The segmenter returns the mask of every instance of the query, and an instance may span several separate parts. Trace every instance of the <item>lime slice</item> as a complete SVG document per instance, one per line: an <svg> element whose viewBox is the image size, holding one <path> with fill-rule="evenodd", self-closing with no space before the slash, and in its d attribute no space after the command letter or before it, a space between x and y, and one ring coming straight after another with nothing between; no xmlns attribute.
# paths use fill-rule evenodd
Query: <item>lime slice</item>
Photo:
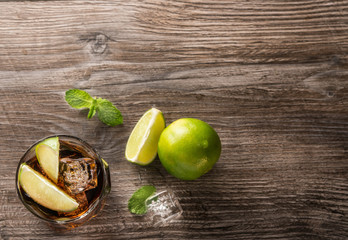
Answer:
<svg viewBox="0 0 348 240"><path fill-rule="evenodd" d="M162 113L159 109L152 108L145 113L139 120L131 133L126 146L125 156L128 161L141 165L147 165L151 163L155 158L157 154L157 147L159 138L161 134L165 127L165 121Z"/></svg>
<svg viewBox="0 0 348 240"><path fill-rule="evenodd" d="M36 152L36 156L41 167L51 180L57 183L58 178L59 164L59 141L58 137L52 137L54 138L49 138L45 140L36 146L35 150Z"/></svg>
<svg viewBox="0 0 348 240"><path fill-rule="evenodd" d="M59 138L57 137L50 137L52 138L48 138L42 141L41 144L44 144L51 147L54 151L59 152L60 147Z"/></svg>
<svg viewBox="0 0 348 240"><path fill-rule="evenodd" d="M19 181L20 185L24 190L34 201L43 206L52 210L57 211L66 212L70 212L78 208L79 204L71 197L55 185L42 175L30 167L26 164L22 164L19 173Z"/></svg>

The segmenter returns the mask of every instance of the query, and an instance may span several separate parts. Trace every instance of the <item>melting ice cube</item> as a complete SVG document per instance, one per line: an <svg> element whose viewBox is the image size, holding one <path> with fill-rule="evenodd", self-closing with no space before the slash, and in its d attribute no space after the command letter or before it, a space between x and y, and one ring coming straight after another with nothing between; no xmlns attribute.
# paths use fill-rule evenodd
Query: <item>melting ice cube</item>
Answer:
<svg viewBox="0 0 348 240"><path fill-rule="evenodd" d="M88 158L83 158L73 159L68 157L60 159L60 164L59 181L63 184L65 189L71 194L75 194L95 188L97 185L97 166L95 160Z"/></svg>
<svg viewBox="0 0 348 240"><path fill-rule="evenodd" d="M170 189L168 189L149 197L146 201L147 209L148 210L146 214L147 221L152 222L153 226L165 225L172 220L182 215L183 211L181 206L178 200L174 194Z"/></svg>

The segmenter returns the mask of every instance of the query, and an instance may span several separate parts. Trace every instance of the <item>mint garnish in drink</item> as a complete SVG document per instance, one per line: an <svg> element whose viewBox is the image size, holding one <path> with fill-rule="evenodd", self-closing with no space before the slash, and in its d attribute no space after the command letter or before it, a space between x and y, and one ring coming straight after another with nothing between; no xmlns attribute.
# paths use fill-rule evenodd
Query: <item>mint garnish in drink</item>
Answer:
<svg viewBox="0 0 348 240"><path fill-rule="evenodd" d="M99 119L104 123L110 126L115 126L123 123L123 117L120 111L109 101L105 99L100 98L92 97L86 92L82 90L76 89L71 89L65 92L65 99L70 106L77 109L85 108L89 108L89 112L87 118L89 119L93 117L97 113Z"/></svg>
<svg viewBox="0 0 348 240"><path fill-rule="evenodd" d="M146 185L138 189L132 196L129 200L128 203L128 208L130 212L134 214L141 215L145 214L147 211L146 200L157 191L155 187L150 185Z"/></svg>

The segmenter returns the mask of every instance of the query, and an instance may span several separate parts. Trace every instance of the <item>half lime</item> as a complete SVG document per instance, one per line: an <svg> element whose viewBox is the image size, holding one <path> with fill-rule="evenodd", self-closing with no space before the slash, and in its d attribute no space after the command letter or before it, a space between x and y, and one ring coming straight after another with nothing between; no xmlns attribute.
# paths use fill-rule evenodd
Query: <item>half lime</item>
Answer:
<svg viewBox="0 0 348 240"><path fill-rule="evenodd" d="M152 108L145 113L140 119L132 131L128 140L126 147L125 156L128 161L141 165L148 165L154 160L157 155L157 147L159 138L161 134L165 127L165 120L161 111L155 108Z"/></svg>

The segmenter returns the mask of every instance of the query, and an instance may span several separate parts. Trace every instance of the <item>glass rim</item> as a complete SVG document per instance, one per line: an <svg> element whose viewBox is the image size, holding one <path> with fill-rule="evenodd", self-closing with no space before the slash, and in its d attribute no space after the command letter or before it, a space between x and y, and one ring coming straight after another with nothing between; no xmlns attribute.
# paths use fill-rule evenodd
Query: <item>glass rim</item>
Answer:
<svg viewBox="0 0 348 240"><path fill-rule="evenodd" d="M70 135L62 134L56 134L54 135L50 135L40 139L34 142L25 152L20 159L17 167L16 174L16 190L18 198L19 198L24 206L33 214L37 217L47 222L62 225L73 223L82 219L87 216L97 208L101 202L106 196L109 192L105 193L104 190L107 186L108 179L106 178L101 189L101 193L99 197L88 207L88 210L81 215L77 217L70 219L63 219L63 216L61 220L57 219L46 218L38 214L31 208L28 205L24 200L20 192L18 178L19 169L23 162L25 156L38 144L46 139L54 137L64 137L68 138L73 139L80 142L92 150L96 154L98 162L100 161L102 168L102 172L106 171L106 169L102 159L97 150L84 140L78 137Z"/></svg>

